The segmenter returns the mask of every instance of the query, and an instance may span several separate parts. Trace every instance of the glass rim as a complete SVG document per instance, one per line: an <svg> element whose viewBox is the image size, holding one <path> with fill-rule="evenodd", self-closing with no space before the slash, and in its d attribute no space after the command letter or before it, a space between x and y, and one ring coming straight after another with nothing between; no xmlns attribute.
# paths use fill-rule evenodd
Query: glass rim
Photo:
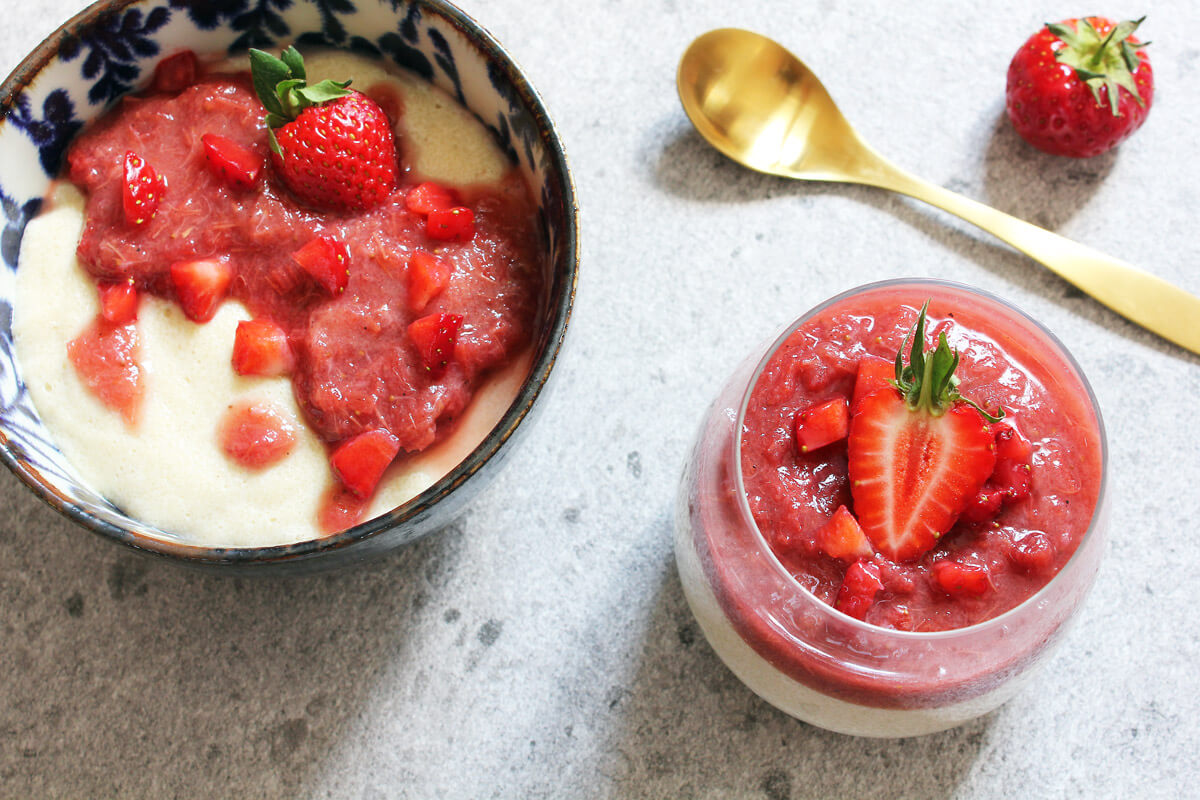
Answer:
<svg viewBox="0 0 1200 800"><path fill-rule="evenodd" d="M1042 324L1013 303L991 292L964 283L936 278L909 277L888 279L860 285L837 294L812 307L786 326L770 343L755 367L739 401L734 427L735 484L738 512L752 531L772 570L815 605L819 613L831 615L833 620L866 634L894 636L907 641L937 641L981 634L1003 626L1039 601L1082 561L1080 554L1094 537L1106 503L1109 478L1109 461L1106 431L1098 401L1091 385L1075 358L1058 337ZM906 631L874 625L850 616L821 600L803 585L785 568L759 527L749 507L742 466L743 429L750 399L766 366L790 336L802 325L824 310L850 297L894 287L932 285L970 294L1008 309L1046 338L1074 373L1085 391L1098 428L1101 465L1097 500L1087 527L1067 562L1036 592L1001 614L967 626L937 631Z"/></svg>

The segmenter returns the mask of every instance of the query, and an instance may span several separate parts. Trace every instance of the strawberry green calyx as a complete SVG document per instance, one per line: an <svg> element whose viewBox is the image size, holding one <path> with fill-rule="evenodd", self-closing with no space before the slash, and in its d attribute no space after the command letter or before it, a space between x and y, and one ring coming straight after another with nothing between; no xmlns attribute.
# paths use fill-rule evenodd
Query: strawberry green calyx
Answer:
<svg viewBox="0 0 1200 800"><path fill-rule="evenodd" d="M346 96L352 93L348 88L350 81L339 82L327 79L311 86L307 85L307 78L302 56L296 48L289 46L277 57L257 49L249 49L251 75L255 90L266 111L270 147L276 154L281 152L272 130L293 121L304 109Z"/></svg>
<svg viewBox="0 0 1200 800"><path fill-rule="evenodd" d="M1005 416L1004 408L997 408L997 415L992 415L976 403L960 394L957 389L960 380L953 374L959 363L958 351L950 348L944 332L940 333L937 348L927 353L924 349L925 324L929 300L922 307L912 333L906 339L906 344L911 340L908 365L903 364L904 346L897 352L895 363L895 379L890 383L901 392L910 411L923 411L935 417L943 415L958 402L964 402L977 410L989 422L997 422Z"/></svg>
<svg viewBox="0 0 1200 800"><path fill-rule="evenodd" d="M1136 20L1119 22L1103 39L1088 19L1080 19L1074 27L1061 23L1048 23L1046 28L1066 45L1056 53L1056 60L1074 69L1078 78L1087 85L1098 105L1104 104L1099 91L1102 86L1107 89L1108 102L1113 116L1119 116L1119 88L1124 88L1143 108L1146 104L1138 91L1134 78L1139 66L1136 51L1150 43L1130 42L1129 38L1144 20L1144 16Z"/></svg>

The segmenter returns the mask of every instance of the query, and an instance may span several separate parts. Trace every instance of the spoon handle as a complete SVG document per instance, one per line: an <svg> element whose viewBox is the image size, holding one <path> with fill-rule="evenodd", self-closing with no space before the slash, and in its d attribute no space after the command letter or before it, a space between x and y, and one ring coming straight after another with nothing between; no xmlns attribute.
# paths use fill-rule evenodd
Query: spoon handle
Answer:
<svg viewBox="0 0 1200 800"><path fill-rule="evenodd" d="M1117 313L1155 333L1195 353L1200 353L1200 298L1156 276L1081 244L911 175L888 164L889 169L873 169L870 183L916 198L957 216L996 236L1037 261Z"/></svg>

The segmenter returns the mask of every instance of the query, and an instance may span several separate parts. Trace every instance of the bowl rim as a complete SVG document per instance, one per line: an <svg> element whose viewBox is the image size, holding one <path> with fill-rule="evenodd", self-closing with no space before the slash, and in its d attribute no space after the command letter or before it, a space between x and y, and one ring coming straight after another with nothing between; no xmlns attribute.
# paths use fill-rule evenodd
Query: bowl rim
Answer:
<svg viewBox="0 0 1200 800"><path fill-rule="evenodd" d="M264 566L308 560L367 542L396 526L419 518L469 480L505 447L544 389L564 342L577 290L580 259L579 214L576 190L563 143L542 99L520 66L487 29L459 8L444 0L412 0L411 4L433 11L473 44L490 63L498 67L533 120L539 139L547 149L549 172L561 182L561 211L565 221L560 260L547 266L548 290L561 280L561 290L547 295L542 327L532 344L536 354L539 343L543 344L517 394L499 421L459 464L420 494L380 515L332 535L286 544L246 547L201 545L145 535L103 520L57 492L42 479L39 470L14 456L8 433L0 427L0 459L37 496L61 514L106 539L144 553L195 566ZM0 85L0 125L4 121L17 98L56 56L62 43L108 14L153 0L97 0L59 26L22 59Z"/></svg>

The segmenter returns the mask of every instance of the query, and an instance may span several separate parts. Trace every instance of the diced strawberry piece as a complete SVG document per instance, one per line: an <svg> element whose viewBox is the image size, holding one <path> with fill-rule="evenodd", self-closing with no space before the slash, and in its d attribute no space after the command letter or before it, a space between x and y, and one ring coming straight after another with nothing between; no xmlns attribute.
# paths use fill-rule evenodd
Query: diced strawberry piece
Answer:
<svg viewBox="0 0 1200 800"><path fill-rule="evenodd" d="M1002 504L1004 493L989 483L985 484L962 512L960 519L973 524L980 524L993 519L998 514Z"/></svg>
<svg viewBox="0 0 1200 800"><path fill-rule="evenodd" d="M194 84L199 73L199 66L196 54L190 50L183 50L159 61L155 68L151 86L154 91L163 93L178 92Z"/></svg>
<svg viewBox="0 0 1200 800"><path fill-rule="evenodd" d="M139 416L144 390L143 374L138 361L140 344L137 326L133 324L113 325L98 319L94 324L67 345L68 356L84 386L105 406L121 415L126 425L131 428L135 426Z"/></svg>
<svg viewBox="0 0 1200 800"><path fill-rule="evenodd" d="M250 189L255 185L264 162L262 158L251 149L221 135L206 133L201 138L205 153L206 163L216 176L228 184L239 189Z"/></svg>
<svg viewBox="0 0 1200 800"><path fill-rule="evenodd" d="M845 439L849 431L849 408L845 398L838 397L806 409L796 415L794 422L794 434L798 450L802 454L806 454L832 443Z"/></svg>
<svg viewBox="0 0 1200 800"><path fill-rule="evenodd" d="M291 452L295 444L295 426L270 404L257 402L243 402L231 407L222 421L219 432L219 441L223 452L234 461L250 469L259 470L278 462Z"/></svg>
<svg viewBox="0 0 1200 800"><path fill-rule="evenodd" d="M1056 554L1054 546L1046 535L1040 531L1031 531L1013 543L1012 547L1009 553L1010 558L1019 569L1026 574L1037 575L1047 574L1053 568Z"/></svg>
<svg viewBox="0 0 1200 800"><path fill-rule="evenodd" d="M408 326L408 335L416 347L426 369L432 378L436 379L443 375L453 357L454 347L463 318L460 314L436 313L419 318Z"/></svg>
<svg viewBox="0 0 1200 800"><path fill-rule="evenodd" d="M252 319L239 322L235 334L232 358L233 369L240 375L272 377L287 374L293 366L293 357L289 346L286 332L276 324L266 319Z"/></svg>
<svg viewBox="0 0 1200 800"><path fill-rule="evenodd" d="M850 407L851 414L857 413L863 399L870 394L885 388L892 388L890 382L895 376L895 367L894 363L878 356L866 355L859 360L857 374Z"/></svg>
<svg viewBox="0 0 1200 800"><path fill-rule="evenodd" d="M979 597L993 588L987 568L981 565L961 563L949 560L940 560L933 563L932 570L934 581L945 593L953 597Z"/></svg>
<svg viewBox="0 0 1200 800"><path fill-rule="evenodd" d="M334 483L324 495L318 508L317 519L319 529L327 535L337 533L355 525L362 519L368 505L368 500L360 498L340 483Z"/></svg>
<svg viewBox="0 0 1200 800"><path fill-rule="evenodd" d="M443 291L449 283L451 272L450 265L441 259L427 252L418 250L414 252L409 262L406 275L408 293L407 304L410 310L418 313L422 311L432 299Z"/></svg>
<svg viewBox="0 0 1200 800"><path fill-rule="evenodd" d="M996 485L1004 494L1004 502L1009 503L1024 499L1029 496L1032 484L1032 445L1015 428L1006 424L994 425L997 461L995 469L989 482Z"/></svg>
<svg viewBox="0 0 1200 800"><path fill-rule="evenodd" d="M350 252L346 244L334 237L327 235L321 235L314 238L292 254L292 258L332 296L342 293L348 284L350 263Z"/></svg>
<svg viewBox="0 0 1200 800"><path fill-rule="evenodd" d="M424 182L410 189L405 198L406 207L412 212L422 215L427 215L434 211L450 208L459 204L454 191L432 182Z"/></svg>
<svg viewBox="0 0 1200 800"><path fill-rule="evenodd" d="M456 206L446 209L435 209L428 214L427 219L426 231L429 237L441 241L469 241L475 234L474 214L470 209L463 206Z"/></svg>
<svg viewBox="0 0 1200 800"><path fill-rule="evenodd" d="M884 588L880 575L879 566L872 561L860 560L848 567L836 597L834 605L836 609L859 620L864 620L870 608L874 605L877 594Z"/></svg>
<svg viewBox="0 0 1200 800"><path fill-rule="evenodd" d="M834 514L816 534L816 542L819 548L829 556L850 563L862 558L868 558L874 553L869 541L851 512L844 505L838 507Z"/></svg>
<svg viewBox="0 0 1200 800"><path fill-rule="evenodd" d="M335 474L346 488L359 498L365 498L371 495L383 474L398 452L400 445L399 439L385 429L377 428L357 435L339 445L331 456L331 465Z"/></svg>
<svg viewBox="0 0 1200 800"><path fill-rule="evenodd" d="M129 225L142 225L154 217L161 198L168 186L165 177L160 175L142 158L131 151L127 151L123 159L124 177L122 185L122 202L125 219Z"/></svg>
<svg viewBox="0 0 1200 800"><path fill-rule="evenodd" d="M101 283L98 288L100 303L100 315L105 321L117 325L122 325L135 321L137 316L139 297L137 290L131 281L116 283Z"/></svg>
<svg viewBox="0 0 1200 800"><path fill-rule="evenodd" d="M234 269L227 261L216 259L203 259L199 260L176 262L170 266L170 276L179 301L186 316L197 323L204 323L211 319L225 296L233 277Z"/></svg>
<svg viewBox="0 0 1200 800"><path fill-rule="evenodd" d="M1033 450L1031 443L1020 434L1012 425L1003 422L992 426L995 438L997 461L1006 460L1020 463L1023 462L1027 463L1031 461Z"/></svg>

